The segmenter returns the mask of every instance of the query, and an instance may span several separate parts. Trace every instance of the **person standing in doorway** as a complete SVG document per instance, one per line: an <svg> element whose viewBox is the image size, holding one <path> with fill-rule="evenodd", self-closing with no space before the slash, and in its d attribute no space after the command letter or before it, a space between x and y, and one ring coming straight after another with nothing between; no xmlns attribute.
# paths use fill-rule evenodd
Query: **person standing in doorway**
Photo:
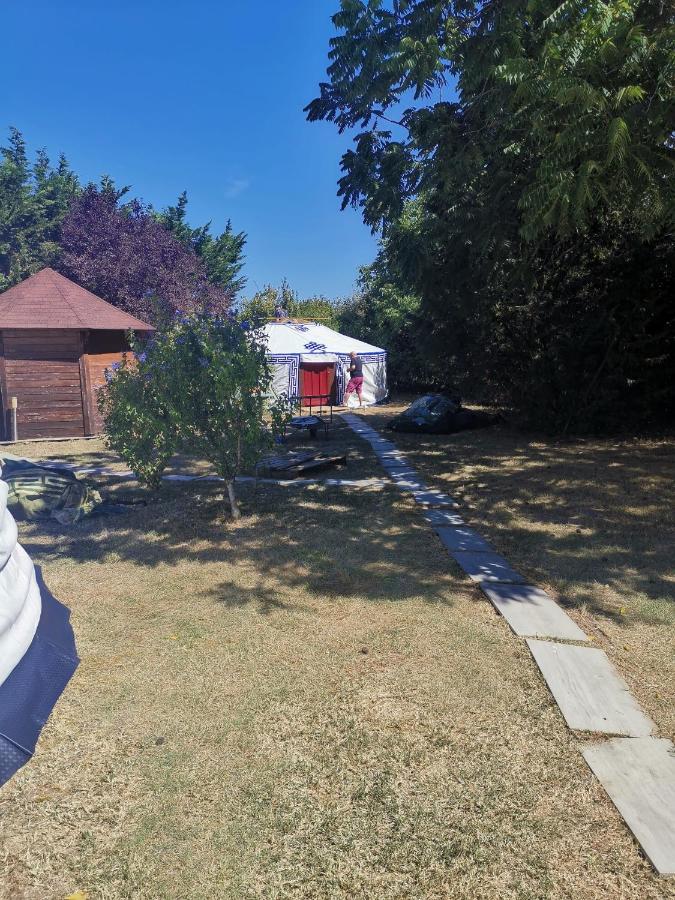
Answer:
<svg viewBox="0 0 675 900"><path fill-rule="evenodd" d="M363 366L362 361L355 351L350 352L350 363L349 365L350 379L347 385L343 403L347 407L349 396L355 391L359 400L359 408L363 406L362 396L363 376Z"/></svg>

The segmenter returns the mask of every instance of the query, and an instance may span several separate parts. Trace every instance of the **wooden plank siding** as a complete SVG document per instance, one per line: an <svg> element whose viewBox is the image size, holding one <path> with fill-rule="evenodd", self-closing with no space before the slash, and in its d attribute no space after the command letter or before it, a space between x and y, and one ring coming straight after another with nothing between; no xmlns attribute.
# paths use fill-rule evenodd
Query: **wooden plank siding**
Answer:
<svg viewBox="0 0 675 900"><path fill-rule="evenodd" d="M85 429L79 359L82 351L82 339L79 331L53 329L7 330L3 330L3 342L6 394L3 398L5 409L9 408L10 398L16 396L18 402L17 417L18 435L20 439L43 437L79 437L85 435Z"/></svg>
<svg viewBox="0 0 675 900"><path fill-rule="evenodd" d="M17 422L19 439L87 436L102 431L102 422L98 411L97 392L105 381L105 370L129 352L128 332L133 331L139 340L147 339L154 331L153 327L121 310L50 268L46 268L0 293L0 439L11 439L11 397L17 397Z"/></svg>
<svg viewBox="0 0 675 900"><path fill-rule="evenodd" d="M105 371L123 359L130 349L123 331L86 331L59 329L5 329L0 332L0 387L3 415L0 431L1 438L10 439L10 398L16 396L18 401L17 417L18 435L20 439L44 437L80 437L100 433L104 428L98 405L98 391L105 383Z"/></svg>
<svg viewBox="0 0 675 900"><path fill-rule="evenodd" d="M121 352L108 352L106 353L88 353L83 356L86 388L89 401L89 417L91 429L90 433L100 433L103 429L103 422L98 405L98 392L105 383L105 372L115 364L121 362L125 354Z"/></svg>
<svg viewBox="0 0 675 900"><path fill-rule="evenodd" d="M5 440L11 439L11 426L9 420L9 402L7 392L6 370L4 352L4 342L2 332L0 332L0 409L2 412L0 424L0 439Z"/></svg>

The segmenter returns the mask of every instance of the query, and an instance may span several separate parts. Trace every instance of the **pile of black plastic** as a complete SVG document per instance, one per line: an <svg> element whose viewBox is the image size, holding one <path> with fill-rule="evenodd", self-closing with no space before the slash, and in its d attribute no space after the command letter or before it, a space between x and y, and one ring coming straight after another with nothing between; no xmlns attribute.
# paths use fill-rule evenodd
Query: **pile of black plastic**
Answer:
<svg viewBox="0 0 675 900"><path fill-rule="evenodd" d="M451 434L466 430L491 426L498 418L490 413L462 408L461 399L438 394L427 394L415 400L409 408L390 421L387 427L398 432L428 434Z"/></svg>

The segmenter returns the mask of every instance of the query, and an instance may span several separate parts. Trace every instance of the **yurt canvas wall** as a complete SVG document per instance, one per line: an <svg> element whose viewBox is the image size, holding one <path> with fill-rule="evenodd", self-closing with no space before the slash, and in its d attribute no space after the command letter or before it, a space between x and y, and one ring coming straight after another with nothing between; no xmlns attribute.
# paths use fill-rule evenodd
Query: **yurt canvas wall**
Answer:
<svg viewBox="0 0 675 900"><path fill-rule="evenodd" d="M267 343L268 357L273 369L273 389L276 394L285 394L293 398L304 396L303 388L306 383L317 384L316 380L308 377L308 370L320 371L323 367L334 367L333 398L337 403L341 403L349 377L350 352L355 351L363 362L363 402L369 405L379 402L387 397L386 351L382 349L339 333L321 324L285 321L269 323L264 328Z"/></svg>

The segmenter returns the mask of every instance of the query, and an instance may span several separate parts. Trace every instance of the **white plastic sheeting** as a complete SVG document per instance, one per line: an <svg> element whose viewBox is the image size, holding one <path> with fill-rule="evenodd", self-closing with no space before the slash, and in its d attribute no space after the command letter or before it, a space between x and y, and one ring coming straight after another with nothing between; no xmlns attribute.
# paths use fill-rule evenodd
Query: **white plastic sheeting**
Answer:
<svg viewBox="0 0 675 900"><path fill-rule="evenodd" d="M25 654L33 639L40 619L41 609L41 597L32 560L17 541L17 528L13 517L7 509L8 485L0 480L0 684L2 684Z"/></svg>
<svg viewBox="0 0 675 900"><path fill-rule="evenodd" d="M363 362L363 400L367 405L382 401L387 395L386 350L349 337L318 323L298 323L289 321L268 323L264 328L268 357L273 369L273 390L277 395L286 394L292 397L299 396L300 378L299 374L302 363L334 363L336 367L337 399L340 404L349 378L349 353L355 351Z"/></svg>

